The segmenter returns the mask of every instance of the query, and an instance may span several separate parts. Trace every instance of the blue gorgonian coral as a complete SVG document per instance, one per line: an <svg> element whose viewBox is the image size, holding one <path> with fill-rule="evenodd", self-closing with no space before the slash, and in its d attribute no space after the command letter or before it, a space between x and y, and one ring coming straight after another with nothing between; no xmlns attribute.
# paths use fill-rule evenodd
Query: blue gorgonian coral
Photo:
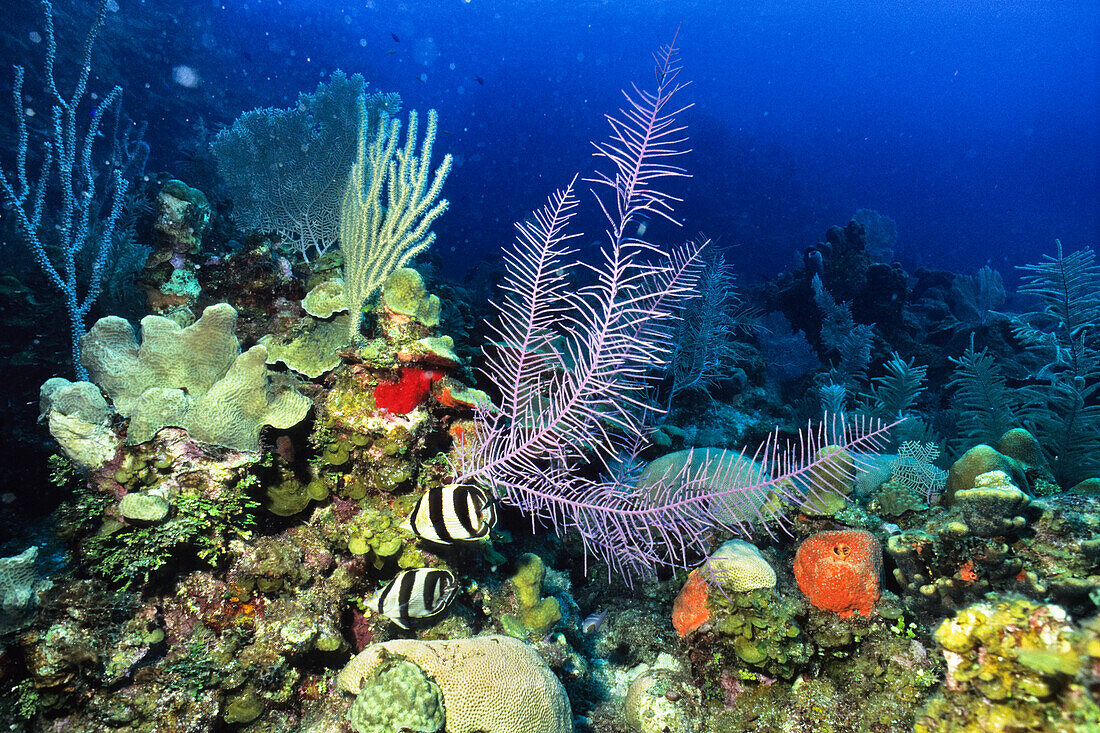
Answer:
<svg viewBox="0 0 1100 733"><path fill-rule="evenodd" d="M218 134L211 146L232 200L234 221L244 229L275 233L285 241L297 243L304 260L324 253L338 240L340 207L350 171L358 152L360 123L358 99L365 94L366 84L361 74L347 76L338 70L312 94L300 94L297 106L291 109L261 108L247 112ZM379 93L365 96L368 119L366 130L377 130L382 113L393 115L400 110L400 96Z"/></svg>

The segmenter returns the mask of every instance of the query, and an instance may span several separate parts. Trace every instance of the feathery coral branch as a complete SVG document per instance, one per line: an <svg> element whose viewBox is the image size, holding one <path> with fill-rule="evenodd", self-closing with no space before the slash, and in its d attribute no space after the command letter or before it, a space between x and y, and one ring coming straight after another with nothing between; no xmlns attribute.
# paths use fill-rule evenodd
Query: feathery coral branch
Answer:
<svg viewBox="0 0 1100 733"><path fill-rule="evenodd" d="M485 373L501 394L500 408L479 411L479 427L463 450L457 482L477 482L491 488L502 500L549 524L560 533L576 529L587 549L628 580L661 564L685 565L692 551L704 550L714 528L746 531L737 512L750 508L753 516L771 512L768 496L805 497L841 469L815 453L831 433L805 431L797 445L780 450L774 435L753 457L728 465L688 465L675 476L666 476L646 490L636 487L632 471L612 466L630 466L647 436L646 417L654 411L643 395L669 356L669 328L684 300L693 296L705 241L669 251L624 234L631 219L644 212L670 218L675 197L656 188L656 182L688 174L665 160L683 153L684 136L669 103L680 88L674 43L657 53L657 91L626 94L629 104L618 118L610 117L611 141L595 144L597 156L612 161L613 171L587 179L613 189L614 205L595 195L610 227L598 264L568 261L574 253L566 229L577 207L572 181L528 221L518 224L516 244L505 254L506 272L493 342L486 350ZM886 429L873 422L854 426L843 447L863 451L875 447ZM579 265L590 270L594 283L573 292L568 274ZM609 478L595 478L596 468Z"/></svg>

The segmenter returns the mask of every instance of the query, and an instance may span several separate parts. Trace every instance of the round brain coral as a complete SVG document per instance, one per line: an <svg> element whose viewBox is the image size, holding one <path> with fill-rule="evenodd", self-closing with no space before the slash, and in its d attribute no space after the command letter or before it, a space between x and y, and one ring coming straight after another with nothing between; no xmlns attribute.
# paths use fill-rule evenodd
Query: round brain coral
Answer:
<svg viewBox="0 0 1100 733"><path fill-rule="evenodd" d="M371 645L354 657L338 675L337 684L343 691L358 694L364 681L382 664L395 657L404 659L418 666L442 691L448 733L573 733L571 706L564 688L556 676L529 645L510 637L488 635L473 638L424 641L400 639Z"/></svg>
<svg viewBox="0 0 1100 733"><path fill-rule="evenodd" d="M880 594L880 578L882 570L882 551L879 541L869 532L857 530L819 532L806 539L795 553L794 574L799 588L815 607L836 612L844 619L857 612L869 617Z"/></svg>
<svg viewBox="0 0 1100 733"><path fill-rule="evenodd" d="M702 567L707 568L714 579L723 590L739 593L764 588L773 588L776 584L776 574L758 548L748 542L738 539L732 539L719 546Z"/></svg>

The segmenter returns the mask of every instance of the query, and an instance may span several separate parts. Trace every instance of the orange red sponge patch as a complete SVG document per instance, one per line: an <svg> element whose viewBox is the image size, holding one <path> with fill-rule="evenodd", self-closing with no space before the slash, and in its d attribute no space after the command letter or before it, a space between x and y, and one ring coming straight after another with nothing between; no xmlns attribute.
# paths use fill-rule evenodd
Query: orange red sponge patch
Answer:
<svg viewBox="0 0 1100 733"><path fill-rule="evenodd" d="M871 533L860 530L818 532L806 539L796 552L793 569L796 581L801 591L815 607L836 612L844 619L857 612L869 617L880 595L880 581L882 570L882 546Z"/></svg>
<svg viewBox="0 0 1100 733"><path fill-rule="evenodd" d="M708 621L711 613L707 607L707 581L700 569L695 569L689 575L687 580L673 604L672 622L675 629L682 638L687 636Z"/></svg>

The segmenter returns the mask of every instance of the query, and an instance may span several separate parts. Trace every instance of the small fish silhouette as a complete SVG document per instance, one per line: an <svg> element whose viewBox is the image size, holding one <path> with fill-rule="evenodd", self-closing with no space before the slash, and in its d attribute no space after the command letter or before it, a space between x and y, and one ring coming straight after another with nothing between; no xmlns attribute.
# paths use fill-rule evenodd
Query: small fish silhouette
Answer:
<svg viewBox="0 0 1100 733"><path fill-rule="evenodd" d="M396 35L396 33L391 32L390 34L394 42L400 42L400 38Z"/></svg>
<svg viewBox="0 0 1100 733"><path fill-rule="evenodd" d="M590 614L581 623L581 628L582 632L588 635L596 633L602 626L609 612L605 609L604 611Z"/></svg>
<svg viewBox="0 0 1100 733"><path fill-rule="evenodd" d="M484 85L484 80L481 76L476 76L475 78L476 82L480 85Z"/></svg>

